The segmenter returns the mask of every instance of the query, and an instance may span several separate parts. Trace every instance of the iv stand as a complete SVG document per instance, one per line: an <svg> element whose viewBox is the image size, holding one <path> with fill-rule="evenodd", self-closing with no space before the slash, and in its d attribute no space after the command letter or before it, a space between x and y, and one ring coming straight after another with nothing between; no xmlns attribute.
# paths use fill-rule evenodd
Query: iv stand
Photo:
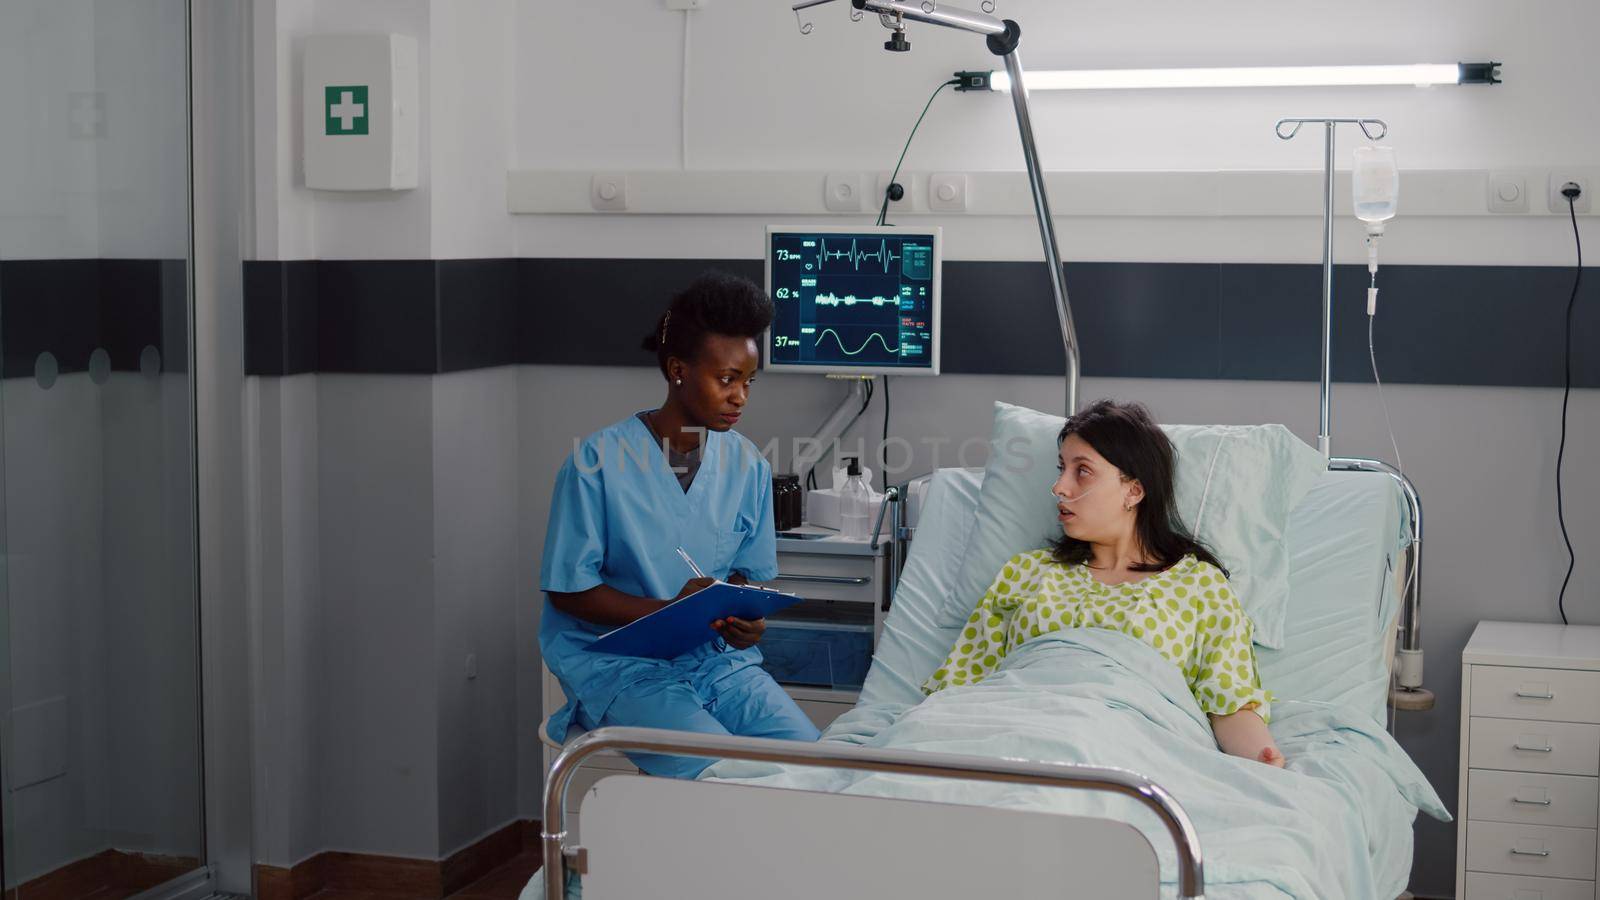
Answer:
<svg viewBox="0 0 1600 900"><path fill-rule="evenodd" d="M1012 84L1010 88L1023 151L1064 348L1066 368L1066 414L1071 416L1077 409L1080 368L1078 345L1043 174L1035 145L1022 66L1016 51L1022 31L1016 22L962 9L931 0L851 0L853 19L859 19L864 11L876 13L885 23L897 28L906 20L949 27L986 36L988 49L1003 59ZM832 0L800 0L792 4L798 20L801 10L825 4ZM810 33L812 25L801 20L800 29L803 35ZM992 9L992 3L984 2L984 9Z"/></svg>
<svg viewBox="0 0 1600 900"><path fill-rule="evenodd" d="M1335 131L1338 124L1356 124L1370 142L1384 139L1388 127L1382 120L1367 118L1284 118L1275 123L1275 135L1284 141L1294 138L1303 124L1323 124L1325 136L1324 178L1322 304L1319 445L1330 470L1375 472L1393 478L1402 492L1409 511L1412 533L1409 551L1409 577L1403 590L1396 678L1389 700L1397 709L1419 710L1433 708L1434 694L1422 686L1423 655L1420 638L1420 573L1424 515L1414 484L1395 467L1377 460L1331 456L1331 406L1332 254L1332 231Z"/></svg>
<svg viewBox="0 0 1600 900"><path fill-rule="evenodd" d="M1335 133L1337 124L1357 124L1369 141L1379 141L1387 135L1387 126L1382 120L1368 118L1284 118L1275 123L1275 135L1284 141L1294 138L1303 124L1323 124L1325 132L1323 230L1322 316L1320 394L1319 448L1326 460L1331 457L1330 422L1331 418L1331 351L1333 263L1332 252L1332 231Z"/></svg>

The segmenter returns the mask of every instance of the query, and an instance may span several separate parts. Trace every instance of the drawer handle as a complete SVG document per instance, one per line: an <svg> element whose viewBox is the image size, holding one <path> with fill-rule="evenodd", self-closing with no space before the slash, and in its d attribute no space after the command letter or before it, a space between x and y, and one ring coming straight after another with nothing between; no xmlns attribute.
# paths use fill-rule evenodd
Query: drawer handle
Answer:
<svg viewBox="0 0 1600 900"><path fill-rule="evenodd" d="M831 576L825 575L804 575L779 573L773 580L778 581L786 581L838 585L865 585L870 583L870 578L864 577Z"/></svg>
<svg viewBox="0 0 1600 900"><path fill-rule="evenodd" d="M1531 752L1542 752L1546 753L1553 752L1553 747L1548 745L1541 747L1531 747L1525 746L1519 743L1513 745L1515 750Z"/></svg>
<svg viewBox="0 0 1600 900"><path fill-rule="evenodd" d="M1523 850L1513 848L1510 852L1514 855L1532 856L1539 857L1548 857L1552 854L1548 849L1535 851Z"/></svg>
<svg viewBox="0 0 1600 900"><path fill-rule="evenodd" d="M1554 699L1554 694L1549 692L1538 694L1521 691L1517 691L1515 694L1516 697L1525 699L1548 700Z"/></svg>
<svg viewBox="0 0 1600 900"><path fill-rule="evenodd" d="M1551 799L1535 800L1528 800L1517 797L1513 797L1512 802L1519 804L1546 806L1552 805Z"/></svg>

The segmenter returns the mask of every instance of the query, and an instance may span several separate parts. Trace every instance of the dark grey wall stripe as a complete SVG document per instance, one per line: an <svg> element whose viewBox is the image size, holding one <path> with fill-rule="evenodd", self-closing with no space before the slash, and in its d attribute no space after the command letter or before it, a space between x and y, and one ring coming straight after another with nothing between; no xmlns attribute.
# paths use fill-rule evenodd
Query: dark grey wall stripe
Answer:
<svg viewBox="0 0 1600 900"><path fill-rule="evenodd" d="M32 377L38 355L49 351L56 359L59 372L82 372L88 368L90 356L95 349L106 349L114 371L138 371L144 347L154 347L160 354L162 371L183 372L187 367L187 266L185 260L85 259L0 260L0 371L5 378Z"/></svg>
<svg viewBox="0 0 1600 900"><path fill-rule="evenodd" d="M654 365L638 344L672 294L700 272L715 267L760 280L763 266L754 260L486 259L481 260L249 262L245 264L247 372L264 375L323 372L436 373L507 364ZM1320 267L1313 265L1146 263L1068 263L1067 278L1087 376L1315 381L1319 363ZM1377 347L1386 381L1429 384L1559 386L1562 374L1563 315L1574 272L1569 267L1391 266L1382 269ZM1059 375L1064 362L1046 271L1040 263L951 261L945 263L943 369L952 374ZM1371 382L1366 341L1365 266L1339 266L1336 273L1334 375L1341 382ZM1600 273L1590 272L1573 321L1574 384L1600 388Z"/></svg>
<svg viewBox="0 0 1600 900"><path fill-rule="evenodd" d="M313 261L291 261L266 264L244 263L245 366L248 373L277 376L315 371L317 366L317 263Z"/></svg>
<svg viewBox="0 0 1600 900"><path fill-rule="evenodd" d="M622 365L656 366L655 355L641 350L641 342L652 329L673 295L699 274L713 267L762 282L763 263L749 260L697 260L675 259L642 261L610 259L520 259L517 270L517 307L520 329L518 361L525 364Z"/></svg>
<svg viewBox="0 0 1600 900"><path fill-rule="evenodd" d="M519 362L521 326L519 322L517 284L519 269L517 260L510 259L445 260L439 263L438 347L439 370L445 372L512 364Z"/></svg>

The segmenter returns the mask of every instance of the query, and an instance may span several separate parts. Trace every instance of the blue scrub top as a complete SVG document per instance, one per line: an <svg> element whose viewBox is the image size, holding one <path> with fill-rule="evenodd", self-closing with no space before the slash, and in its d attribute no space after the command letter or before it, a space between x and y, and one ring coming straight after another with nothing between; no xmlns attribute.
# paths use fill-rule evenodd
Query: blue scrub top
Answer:
<svg viewBox="0 0 1600 900"><path fill-rule="evenodd" d="M722 578L737 570L753 581L772 580L777 574L770 466L751 441L733 432L706 432L700 468L687 492L678 482L653 434L637 417L631 416L586 438L565 461L556 479L541 566L540 587L545 592L578 593L603 583L627 594L670 600L694 574L674 550L681 545L709 577ZM542 658L561 683L569 702L548 721L549 737L560 742L580 707L589 722L597 724L621 689L649 677L693 677L697 683L708 684L762 661L759 649L735 650L718 638L671 661L588 652L584 648L611 628L588 623L557 610L546 596L540 630Z"/></svg>

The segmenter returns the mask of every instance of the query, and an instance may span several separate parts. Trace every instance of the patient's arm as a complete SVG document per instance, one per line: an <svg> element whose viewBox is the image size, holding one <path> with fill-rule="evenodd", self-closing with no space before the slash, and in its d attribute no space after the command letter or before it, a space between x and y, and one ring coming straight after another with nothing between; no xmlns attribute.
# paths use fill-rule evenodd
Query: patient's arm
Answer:
<svg viewBox="0 0 1600 900"><path fill-rule="evenodd" d="M1241 709L1231 714L1210 716L1213 731L1220 747L1225 753L1254 760L1281 768L1285 763L1283 755L1276 745L1264 721L1253 709Z"/></svg>

